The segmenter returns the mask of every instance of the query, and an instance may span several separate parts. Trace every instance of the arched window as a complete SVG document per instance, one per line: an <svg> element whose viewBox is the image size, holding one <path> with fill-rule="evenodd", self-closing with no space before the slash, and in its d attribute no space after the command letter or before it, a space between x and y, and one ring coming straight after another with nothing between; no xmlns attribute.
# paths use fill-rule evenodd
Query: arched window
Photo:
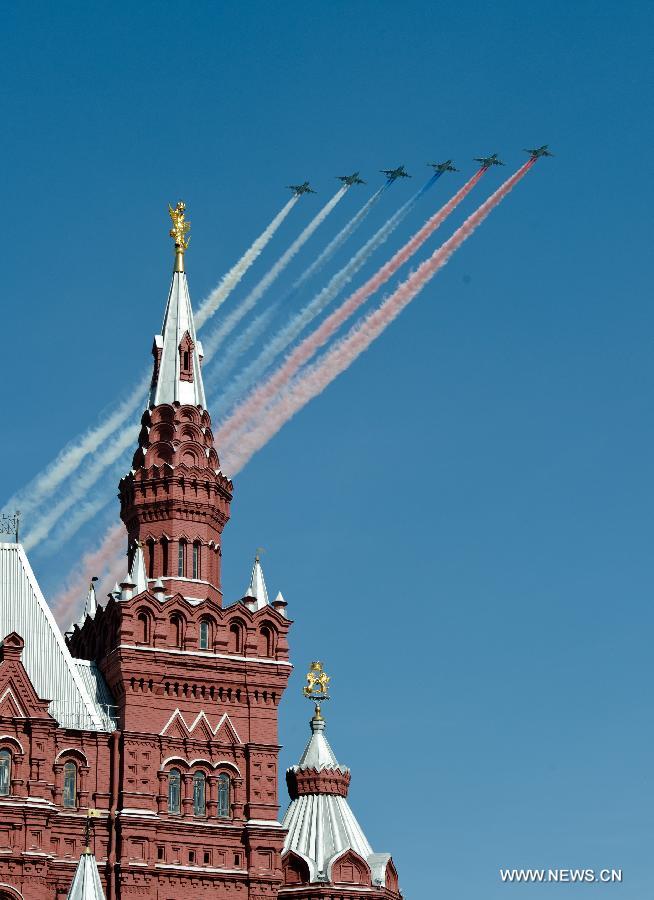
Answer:
<svg viewBox="0 0 654 900"><path fill-rule="evenodd" d="M230 776L222 772L218 779L218 794L217 813L218 817L225 818L230 817L231 810L230 797Z"/></svg>
<svg viewBox="0 0 654 900"><path fill-rule="evenodd" d="M63 771L63 806L67 808L77 808L77 768L74 762L69 761L65 763Z"/></svg>
<svg viewBox="0 0 654 900"><path fill-rule="evenodd" d="M138 625L137 636L138 634L137 640L146 644L150 642L150 616L145 612L139 613L137 619Z"/></svg>
<svg viewBox="0 0 654 900"><path fill-rule="evenodd" d="M192 575L193 579L200 579L200 542L197 541L193 543L192 570Z"/></svg>
<svg viewBox="0 0 654 900"><path fill-rule="evenodd" d="M168 812L174 814L179 814L181 806L181 774L179 769L173 769L169 771L168 780Z"/></svg>
<svg viewBox="0 0 654 900"><path fill-rule="evenodd" d="M162 537L161 541L162 551L162 576L169 576L169 543L168 538Z"/></svg>
<svg viewBox="0 0 654 900"><path fill-rule="evenodd" d="M259 653L267 657L271 657L274 656L274 634L272 629L268 625L263 625L260 630L259 649Z"/></svg>
<svg viewBox="0 0 654 900"><path fill-rule="evenodd" d="M0 751L0 796L9 796L11 792L11 770L12 756L10 750L4 749Z"/></svg>
<svg viewBox="0 0 654 900"><path fill-rule="evenodd" d="M173 632L173 638L176 648L183 649L184 631L184 620L180 614L174 614L170 620Z"/></svg>
<svg viewBox="0 0 654 900"><path fill-rule="evenodd" d="M235 622L230 626L229 633L229 648L232 653L242 653L242 630L241 625Z"/></svg>
<svg viewBox="0 0 654 900"><path fill-rule="evenodd" d="M195 773L193 780L193 792L194 816L204 816L206 813L206 781L205 774L200 771Z"/></svg>
<svg viewBox="0 0 654 900"><path fill-rule="evenodd" d="M206 650L210 648L210 637L211 627L209 622L205 619L200 622L199 633L199 649Z"/></svg>
<svg viewBox="0 0 654 900"><path fill-rule="evenodd" d="M185 577L186 546L186 542L184 539L180 539L178 546L178 577Z"/></svg>

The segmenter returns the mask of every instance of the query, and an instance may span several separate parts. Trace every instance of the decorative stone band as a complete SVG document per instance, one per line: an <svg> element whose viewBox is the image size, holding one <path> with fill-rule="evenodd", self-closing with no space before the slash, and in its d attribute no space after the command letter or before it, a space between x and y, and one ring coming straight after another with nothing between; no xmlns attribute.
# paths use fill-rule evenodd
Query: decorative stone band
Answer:
<svg viewBox="0 0 654 900"><path fill-rule="evenodd" d="M298 770L293 768L286 771L286 778L289 793L292 801L300 796L311 794L336 795L347 798L351 776L349 772L343 772L337 769L308 769Z"/></svg>

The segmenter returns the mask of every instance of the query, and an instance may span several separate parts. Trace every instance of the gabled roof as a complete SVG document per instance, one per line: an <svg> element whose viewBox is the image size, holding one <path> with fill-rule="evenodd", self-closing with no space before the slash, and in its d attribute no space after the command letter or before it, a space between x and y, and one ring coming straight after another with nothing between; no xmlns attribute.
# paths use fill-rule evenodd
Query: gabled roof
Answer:
<svg viewBox="0 0 654 900"><path fill-rule="evenodd" d="M66 900L105 900L105 896L100 879L96 860L93 854L84 852L81 856Z"/></svg>
<svg viewBox="0 0 654 900"><path fill-rule="evenodd" d="M176 402L206 407L206 403L200 364L202 348L196 334L186 274L175 271L173 276L162 328L162 334L155 337L155 346L160 348L161 354L157 381L151 389L150 406ZM192 380L181 379L180 362L180 346L187 332L192 342Z"/></svg>
<svg viewBox="0 0 654 900"><path fill-rule="evenodd" d="M89 730L112 731L99 705L93 698L70 653L39 587L22 545L0 542L0 641L13 632L21 636L25 644L21 657L21 662L38 696L50 700L49 711L61 726Z"/></svg>

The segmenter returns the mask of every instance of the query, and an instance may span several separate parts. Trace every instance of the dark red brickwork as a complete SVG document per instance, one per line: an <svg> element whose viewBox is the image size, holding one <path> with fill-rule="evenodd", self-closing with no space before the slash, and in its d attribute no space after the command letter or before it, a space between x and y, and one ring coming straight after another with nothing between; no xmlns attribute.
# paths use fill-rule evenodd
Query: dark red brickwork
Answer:
<svg viewBox="0 0 654 900"><path fill-rule="evenodd" d="M0 898L5 884L21 892L24 900L51 900L66 897L83 844L87 808L98 808L92 843L109 900L176 900L189 895L198 900L274 900L283 882L281 854L284 834L278 824L278 706L290 672L287 637L290 624L277 604L254 612L243 602L222 607L220 536L229 516L233 485L220 471L208 413L198 406L162 405L145 412L132 471L120 481L121 516L126 526L131 557L139 541L144 549L149 586L136 597L126 587L120 599L113 597L69 637L69 646L74 657L97 661L117 703L118 729L112 733L62 730L47 712L49 698L36 697L20 660L24 640L19 635L5 638L0 673L0 748L12 754L11 797L0 799ZM73 807L64 807L64 766L74 761L77 781ZM169 807L169 779L179 783L179 809ZM198 777L204 785L204 806L198 811L194 798ZM11 693L17 696L28 718L18 716Z"/></svg>
<svg viewBox="0 0 654 900"><path fill-rule="evenodd" d="M119 487L122 520L127 528L131 559L137 543L143 544L148 576L162 578L167 595L179 592L189 598L221 600L221 534L229 518L233 487L232 482L221 473L208 412L198 407L176 403L160 405L144 413L138 447L133 460L132 471L121 480Z"/></svg>

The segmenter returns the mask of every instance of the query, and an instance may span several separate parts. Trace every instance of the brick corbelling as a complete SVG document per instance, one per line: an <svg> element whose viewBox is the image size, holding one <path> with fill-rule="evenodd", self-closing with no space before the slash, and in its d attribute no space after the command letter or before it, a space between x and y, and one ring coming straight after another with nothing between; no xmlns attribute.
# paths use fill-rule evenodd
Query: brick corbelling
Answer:
<svg viewBox="0 0 654 900"><path fill-rule="evenodd" d="M301 795L313 794L326 794L347 797L351 776L349 772L342 772L336 769L306 769L301 771L293 770L288 770L286 774L287 786L292 801Z"/></svg>

